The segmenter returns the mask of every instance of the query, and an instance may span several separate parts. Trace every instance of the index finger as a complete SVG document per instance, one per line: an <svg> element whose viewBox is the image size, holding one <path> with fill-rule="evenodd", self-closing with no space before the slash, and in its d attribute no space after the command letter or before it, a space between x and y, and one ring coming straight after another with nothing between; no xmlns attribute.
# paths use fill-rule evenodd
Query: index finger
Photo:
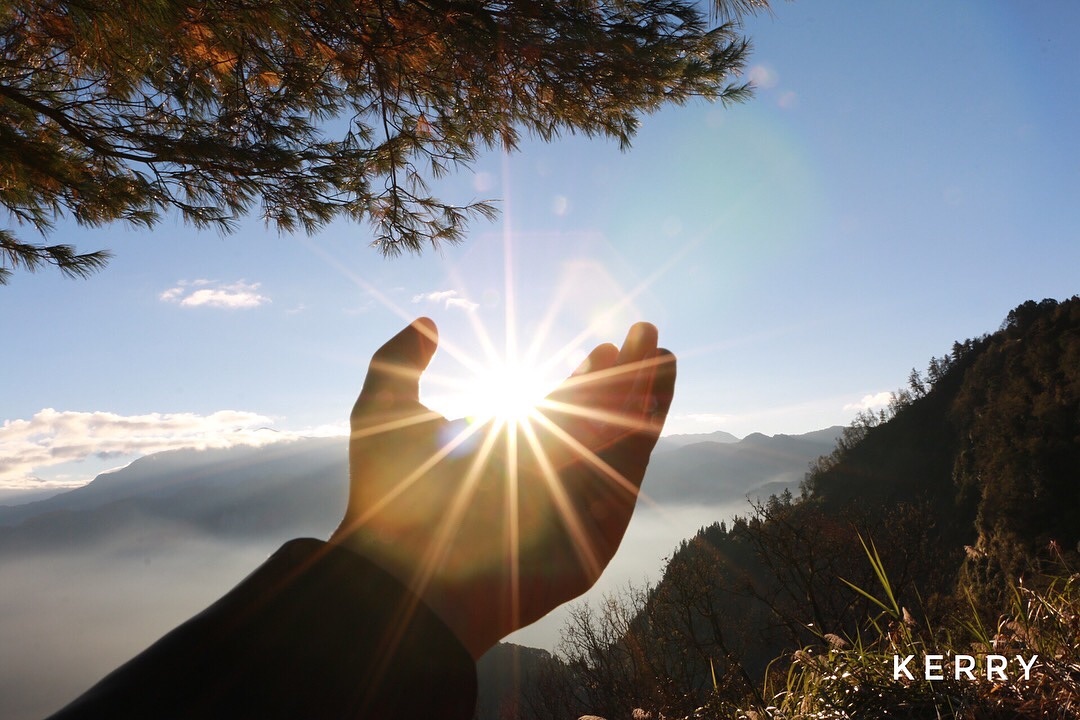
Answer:
<svg viewBox="0 0 1080 720"><path fill-rule="evenodd" d="M381 346L372 357L357 404L373 401L382 401L388 404L419 402L419 382L420 376L432 359L438 343L438 333L434 322L430 318L422 317L414 321Z"/></svg>

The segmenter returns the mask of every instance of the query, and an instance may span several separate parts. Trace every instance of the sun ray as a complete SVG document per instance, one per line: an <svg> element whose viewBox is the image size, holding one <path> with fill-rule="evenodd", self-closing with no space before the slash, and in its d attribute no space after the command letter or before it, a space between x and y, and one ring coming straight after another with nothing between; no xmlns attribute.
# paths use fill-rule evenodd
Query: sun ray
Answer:
<svg viewBox="0 0 1080 720"><path fill-rule="evenodd" d="M357 274L346 265L309 239L302 237L298 240L303 243L315 254L345 277L370 295L391 312L407 321L411 321L413 317L384 294Z"/></svg>
<svg viewBox="0 0 1080 720"><path fill-rule="evenodd" d="M513 366L517 361L517 341L516 308L513 255L512 214L511 197L509 185L510 170L509 165L509 154L505 151L502 157L505 206L505 213L503 227L504 322L505 342L505 362Z"/></svg>
<svg viewBox="0 0 1080 720"><path fill-rule="evenodd" d="M569 294L569 286L563 283L558 286L555 295L547 305L547 309L543 317L537 326L536 331L529 346L523 355L523 361L534 365L544 344L550 334L559 312L563 307ZM571 348L572 351L577 348Z"/></svg>
<svg viewBox="0 0 1080 720"><path fill-rule="evenodd" d="M549 409L559 412L635 431L644 432L652 429L652 424L646 421L633 418L624 413L600 410L585 407L574 404L548 399L544 399L537 407L538 411Z"/></svg>
<svg viewBox="0 0 1080 720"><path fill-rule="evenodd" d="M451 376L429 372L424 373L425 385L445 388L459 396L477 397L495 374L502 383L509 407L467 414L481 423L495 417L505 420L522 418L530 408L544 397L542 390L553 388L558 381L555 368L572 354L581 350L586 342L608 318L628 305L684 256L698 241L693 241L676 253L629 292L624 294L583 330L539 363L535 362L568 292L565 286L561 286L524 354L520 353L514 270L514 240L508 159L503 156L504 205L502 238L503 252L505 344L500 354L478 312L467 313L481 357L445 339L439 340L440 351L448 355L464 369L464 375ZM307 247L395 315L406 321L413 321L415 313L397 303L322 248L308 240L302 240ZM529 377L545 379L531 382L529 389L520 389Z"/></svg>
<svg viewBox="0 0 1080 720"><path fill-rule="evenodd" d="M475 492L489 457L498 437L501 426L497 423L488 428L481 446L469 467L450 505L436 529L432 540L413 579L411 586L418 594L423 594L440 564L444 562L450 550L460 522Z"/></svg>
<svg viewBox="0 0 1080 720"><path fill-rule="evenodd" d="M431 583L440 581L443 569L458 560L446 556L455 550L463 520L471 519L470 510L495 487L504 492L488 509L493 517L503 502L503 518L491 517L490 523L502 523L501 533L485 539L485 552L498 550L506 580L498 600L508 599L511 625L519 626L528 596L523 597L522 578L526 578L526 591L535 588L520 565L531 558L535 532L548 532L550 527L535 528L527 504L533 491L542 496L546 516L563 536L560 548L575 555L583 573L596 580L608 558L596 544L591 511L579 504L573 488L557 469L566 455L595 471L595 483L627 492L653 507L657 504L597 453L549 418L544 411L558 412L584 425L591 421L610 427L616 436L656 430L649 418L545 397L565 376L564 363L590 347L595 336L634 305L635 301L700 243L695 239L655 268L627 293L619 280L604 285L600 293L578 293L576 282L586 283L595 275L609 277L599 262L584 264L584 275L567 274L556 284L536 326L532 315L520 319L517 306L532 309L527 287L516 284L515 261L529 256L514 244L522 239L515 234L509 154L502 153L502 319L497 302L465 313L473 334L457 343L440 338L439 351L460 366L460 373L423 372L424 391L436 385L469 399L477 410L447 438L413 469L416 456L402 469L409 472L392 486L369 494L383 493L353 521L355 527L369 523L382 530L380 514L407 492L423 485L422 479L434 469L455 468L454 485L446 489L436 522L428 522L420 540L427 543L409 572L416 597ZM304 239L305 244L370 298L405 322L413 322L418 308L396 292L383 292L320 247ZM575 389L587 383L627 380L651 360L571 377L560 386L573 399ZM353 440L442 419L440 415L424 408L415 414L391 419L353 432ZM589 313L595 296L599 311L583 330L574 324L565 333L581 331L551 353L565 335L557 322L565 316L584 317L573 302L587 297ZM444 265L450 285L462 292L468 285L462 274L473 276L472 267L449 262ZM419 599L402 608L401 621L386 629L389 643L397 643ZM496 277L482 289L498 289ZM519 477L519 461L528 467ZM418 489L404 498L424 495ZM499 338L499 319L505 336ZM414 370L402 374L414 379Z"/></svg>
<svg viewBox="0 0 1080 720"><path fill-rule="evenodd" d="M631 363L612 366L603 370L590 371L586 373L573 375L562 382L560 390L569 390L581 385L588 385L601 384L618 379L626 379L626 376L634 374L641 370L659 366L669 361L664 357L660 355Z"/></svg>
<svg viewBox="0 0 1080 720"><path fill-rule="evenodd" d="M354 431L350 431L350 440L367 437L441 419L438 413L430 411L411 414L406 417L386 421Z"/></svg>
<svg viewBox="0 0 1080 720"><path fill-rule="evenodd" d="M555 506L561 517L572 541L582 567L593 581L598 577L603 569L581 520L568 496L560 478L551 463L531 424L525 423L521 427L534 454Z"/></svg>
<svg viewBox="0 0 1080 720"><path fill-rule="evenodd" d="M650 505L655 505L655 501L651 500L638 486L632 483L623 475L582 443L564 430L542 413L538 412L531 417L541 424L571 449L583 460L590 464L615 483L618 487L642 500Z"/></svg>
<svg viewBox="0 0 1080 720"><path fill-rule="evenodd" d="M374 286L324 250L305 238L303 241L313 252L372 297L384 307L406 322L412 322L416 317L416 312L407 310L380 291ZM483 372L485 368L484 364L476 359L452 341L440 338L439 343L440 351L447 353L468 371L475 374ZM425 381L440 380L437 376L425 373ZM498 354L489 342L493 353Z"/></svg>
<svg viewBox="0 0 1080 720"><path fill-rule="evenodd" d="M469 323L480 349L482 356L490 363L498 359L500 354L491 338L482 320L479 312L472 311L467 313ZM452 284L461 287L468 285L455 266L451 264L446 268Z"/></svg>
<svg viewBox="0 0 1080 720"><path fill-rule="evenodd" d="M510 624L515 627L521 625L520 566L520 519L517 433L518 425L517 421L511 421L506 427L506 481L507 501L506 514L508 519L507 530L507 541L509 548L510 604Z"/></svg>
<svg viewBox="0 0 1080 720"><path fill-rule="evenodd" d="M451 453L465 442L480 429L480 425L465 424L462 431L446 442L407 476L394 485L391 490L365 510L363 514L355 520L354 527L360 527L370 522L373 517L379 513L391 502L419 480L426 473L444 459Z"/></svg>
<svg viewBox="0 0 1080 720"><path fill-rule="evenodd" d="M592 320L589 325L559 349L550 355L547 361L540 366L541 371L545 371L559 363L563 362L567 356L586 342L606 320L627 306L666 273L690 251L699 242L691 241L669 257L661 266L657 268L604 312Z"/></svg>

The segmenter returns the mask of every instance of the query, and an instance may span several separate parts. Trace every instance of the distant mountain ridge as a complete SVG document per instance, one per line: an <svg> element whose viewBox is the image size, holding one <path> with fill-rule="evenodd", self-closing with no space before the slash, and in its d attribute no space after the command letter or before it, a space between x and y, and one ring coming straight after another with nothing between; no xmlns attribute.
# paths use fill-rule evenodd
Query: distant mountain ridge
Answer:
<svg viewBox="0 0 1080 720"><path fill-rule="evenodd" d="M662 436L656 446L656 451L663 451L701 442L708 442L731 443L737 442L741 439L726 431L718 430L710 433L682 434L674 434Z"/></svg>
<svg viewBox="0 0 1080 720"><path fill-rule="evenodd" d="M659 502L725 502L751 496L764 497L787 488L797 489L813 461L831 452L844 429L840 425L800 435L783 435L768 436L755 432L740 440L696 441L697 436L673 436L679 438L695 438L694 442L676 443L660 446L651 459L643 490L650 497Z"/></svg>
<svg viewBox="0 0 1080 720"><path fill-rule="evenodd" d="M347 474L347 446L343 437L298 439L259 447L239 446L227 449L173 450L145 456L120 469L101 474L86 485L41 500L10 506L0 505L0 531L40 516L98 510L117 501L132 501L170 515L198 523L231 509L243 516L242 505L247 499L298 513L287 525L342 512ZM796 486L812 460L831 451L843 428L837 426L799 435L774 435L752 434L741 440L723 431L705 434L665 436L657 446L646 477L646 491L656 501L724 502L744 497L746 493L767 485L789 482ZM249 532L271 531L271 516L248 525Z"/></svg>
<svg viewBox="0 0 1080 720"><path fill-rule="evenodd" d="M142 457L122 469L101 475L85 486L40 501L0 508L0 555L48 549L62 551L116 538L121 542L137 533L144 544L160 545L162 553L181 536L281 542L297 536L326 537L340 519L346 501L347 453L342 438L318 438L284 442L262 447L236 447L225 450L175 450ZM163 529L159 534L151 529L156 525Z"/></svg>

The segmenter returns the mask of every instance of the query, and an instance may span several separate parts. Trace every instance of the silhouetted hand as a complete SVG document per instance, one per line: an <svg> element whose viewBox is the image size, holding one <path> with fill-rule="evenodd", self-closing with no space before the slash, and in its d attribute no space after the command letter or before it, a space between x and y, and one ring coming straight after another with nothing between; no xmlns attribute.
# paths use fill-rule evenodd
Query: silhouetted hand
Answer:
<svg viewBox="0 0 1080 720"><path fill-rule="evenodd" d="M530 422L470 425L463 421L450 422L419 403L419 379L438 346L434 322L421 317L377 350L351 416L350 497L344 520L331 539L375 561L398 578L437 612L476 658L505 636L589 589L615 553L631 517L645 469L670 405L675 379L675 356L657 347L657 330L643 322L632 326L621 349L607 343L594 349L580 368L540 404Z"/></svg>

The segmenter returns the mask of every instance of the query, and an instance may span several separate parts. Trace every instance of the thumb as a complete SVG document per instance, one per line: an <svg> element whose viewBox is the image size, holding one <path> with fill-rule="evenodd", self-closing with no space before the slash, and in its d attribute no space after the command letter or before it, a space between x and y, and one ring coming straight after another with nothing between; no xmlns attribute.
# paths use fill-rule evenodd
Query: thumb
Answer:
<svg viewBox="0 0 1080 720"><path fill-rule="evenodd" d="M438 333L435 323L429 318L423 317L414 321L387 342L374 354L357 404L374 401L380 404L396 404L406 402L419 403L419 377L430 362L438 345Z"/></svg>

